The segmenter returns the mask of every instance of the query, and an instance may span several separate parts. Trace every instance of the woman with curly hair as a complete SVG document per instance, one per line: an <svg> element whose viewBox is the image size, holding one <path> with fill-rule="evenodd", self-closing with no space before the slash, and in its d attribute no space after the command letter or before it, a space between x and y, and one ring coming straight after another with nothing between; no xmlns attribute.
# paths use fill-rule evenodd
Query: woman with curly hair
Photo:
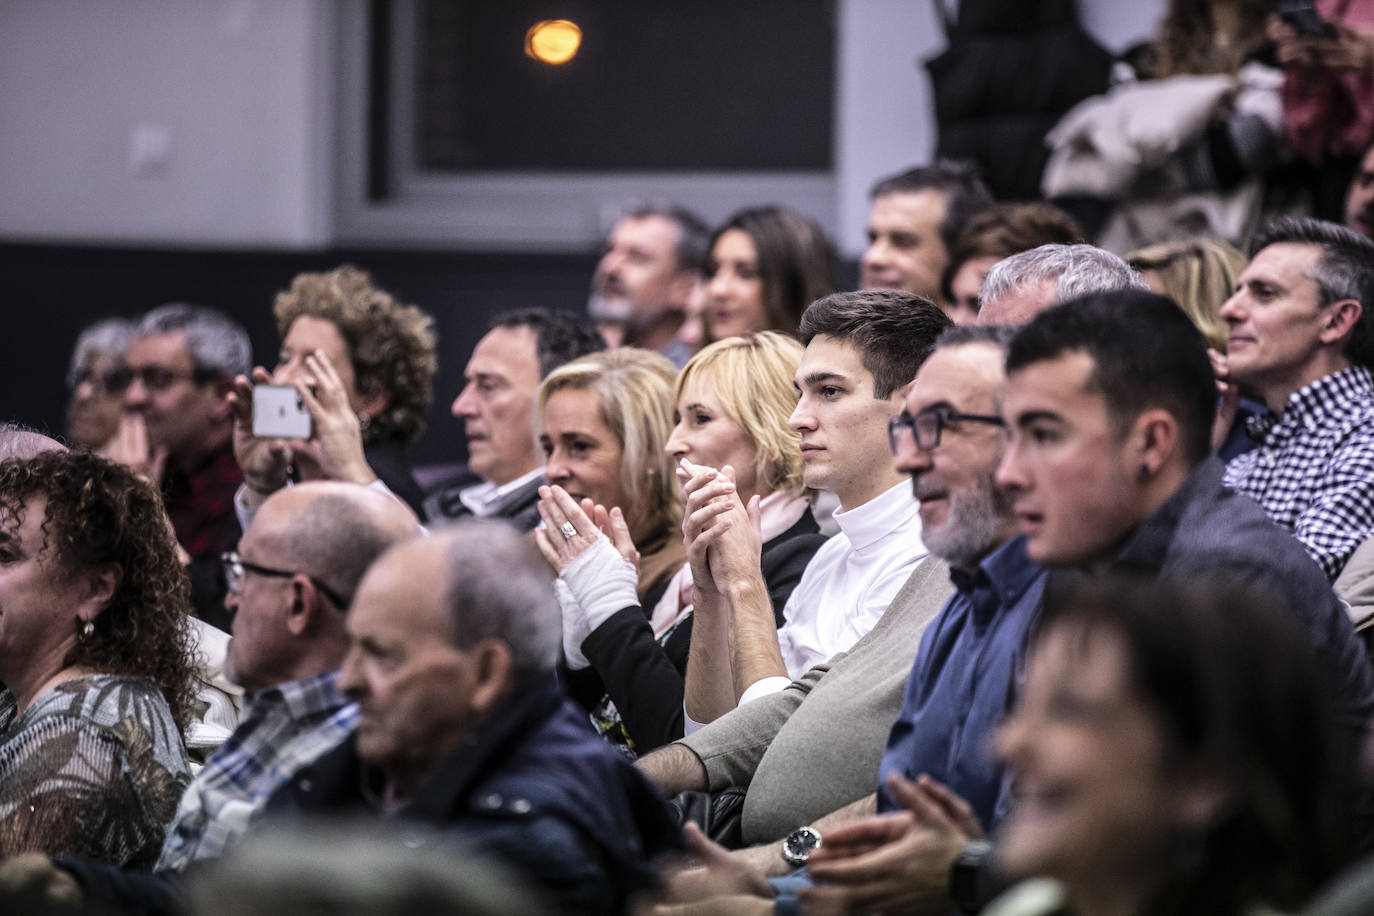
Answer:
<svg viewBox="0 0 1374 916"><path fill-rule="evenodd" d="M55 451L0 462L0 681L6 688L0 695L0 860L25 851L82 856L137 868L150 868L159 856L166 822L172 817L190 773L180 733L192 714L193 670L188 638L189 587L159 495L147 482L124 467L89 453Z"/></svg>
<svg viewBox="0 0 1374 916"><path fill-rule="evenodd" d="M420 514L422 492L412 475L404 447L423 433L437 365L436 338L431 317L416 306L405 304L376 286L367 272L346 264L327 273L301 273L277 297L273 309L282 343L276 367L271 373L255 368L253 382L297 386L315 424L312 438L304 441L254 440L243 422L236 426L235 450L249 489L264 497L284 485L291 465L300 479L322 478L352 480L365 484L378 478ZM236 388L241 420L252 397L246 382Z"/></svg>

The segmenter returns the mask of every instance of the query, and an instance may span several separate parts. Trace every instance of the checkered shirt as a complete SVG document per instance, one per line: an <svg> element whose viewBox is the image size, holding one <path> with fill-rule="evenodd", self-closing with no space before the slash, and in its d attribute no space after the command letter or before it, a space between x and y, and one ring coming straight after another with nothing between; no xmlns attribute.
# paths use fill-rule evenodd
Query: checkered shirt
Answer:
<svg viewBox="0 0 1374 916"><path fill-rule="evenodd" d="M1366 367L1351 367L1309 384L1290 396L1280 418L1270 414L1250 419L1249 433L1260 443L1258 448L1235 458L1227 465L1224 482L1229 487L1256 500L1274 522L1292 531L1331 580L1337 576L1355 548L1374 533L1374 377Z"/></svg>
<svg viewBox="0 0 1374 916"><path fill-rule="evenodd" d="M195 777L182 797L176 816L169 826L156 870L180 871L196 860L219 857L245 832L254 813L296 772L336 746L356 727L357 705L347 701L337 688L337 670L260 691L251 698L240 724Z"/></svg>

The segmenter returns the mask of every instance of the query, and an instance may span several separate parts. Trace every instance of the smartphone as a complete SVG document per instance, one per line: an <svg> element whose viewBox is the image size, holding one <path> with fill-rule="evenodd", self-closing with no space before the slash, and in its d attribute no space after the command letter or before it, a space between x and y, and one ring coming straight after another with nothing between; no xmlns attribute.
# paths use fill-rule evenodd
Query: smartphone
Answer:
<svg viewBox="0 0 1374 916"><path fill-rule="evenodd" d="M253 389L252 431L254 436L262 438L284 438L309 439L312 434L312 418L294 387L282 385L256 385Z"/></svg>
<svg viewBox="0 0 1374 916"><path fill-rule="evenodd" d="M1334 38L1336 33L1330 22L1323 19L1315 9L1312 0L1280 0L1276 8L1277 15L1301 37L1318 38Z"/></svg>

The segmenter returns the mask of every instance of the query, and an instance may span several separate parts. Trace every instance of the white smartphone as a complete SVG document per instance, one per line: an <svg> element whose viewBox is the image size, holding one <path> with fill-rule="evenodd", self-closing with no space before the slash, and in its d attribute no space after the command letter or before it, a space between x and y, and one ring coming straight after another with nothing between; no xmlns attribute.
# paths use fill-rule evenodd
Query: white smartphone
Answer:
<svg viewBox="0 0 1374 916"><path fill-rule="evenodd" d="M284 438L309 439L313 433L311 417L294 387L281 385L256 385L253 389L253 408L252 431L254 436L261 438Z"/></svg>

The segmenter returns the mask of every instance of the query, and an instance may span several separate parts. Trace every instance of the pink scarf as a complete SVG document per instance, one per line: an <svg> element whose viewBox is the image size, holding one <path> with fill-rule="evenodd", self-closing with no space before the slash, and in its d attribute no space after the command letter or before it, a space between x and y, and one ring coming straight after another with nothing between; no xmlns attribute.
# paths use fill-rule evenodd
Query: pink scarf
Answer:
<svg viewBox="0 0 1374 916"><path fill-rule="evenodd" d="M662 598L654 608L651 617L651 624L656 639L660 639L693 612L693 581L690 564L684 564L670 582ZM798 522L809 506L808 501L796 492L776 491L760 500L760 522L762 543L766 543L785 532Z"/></svg>

